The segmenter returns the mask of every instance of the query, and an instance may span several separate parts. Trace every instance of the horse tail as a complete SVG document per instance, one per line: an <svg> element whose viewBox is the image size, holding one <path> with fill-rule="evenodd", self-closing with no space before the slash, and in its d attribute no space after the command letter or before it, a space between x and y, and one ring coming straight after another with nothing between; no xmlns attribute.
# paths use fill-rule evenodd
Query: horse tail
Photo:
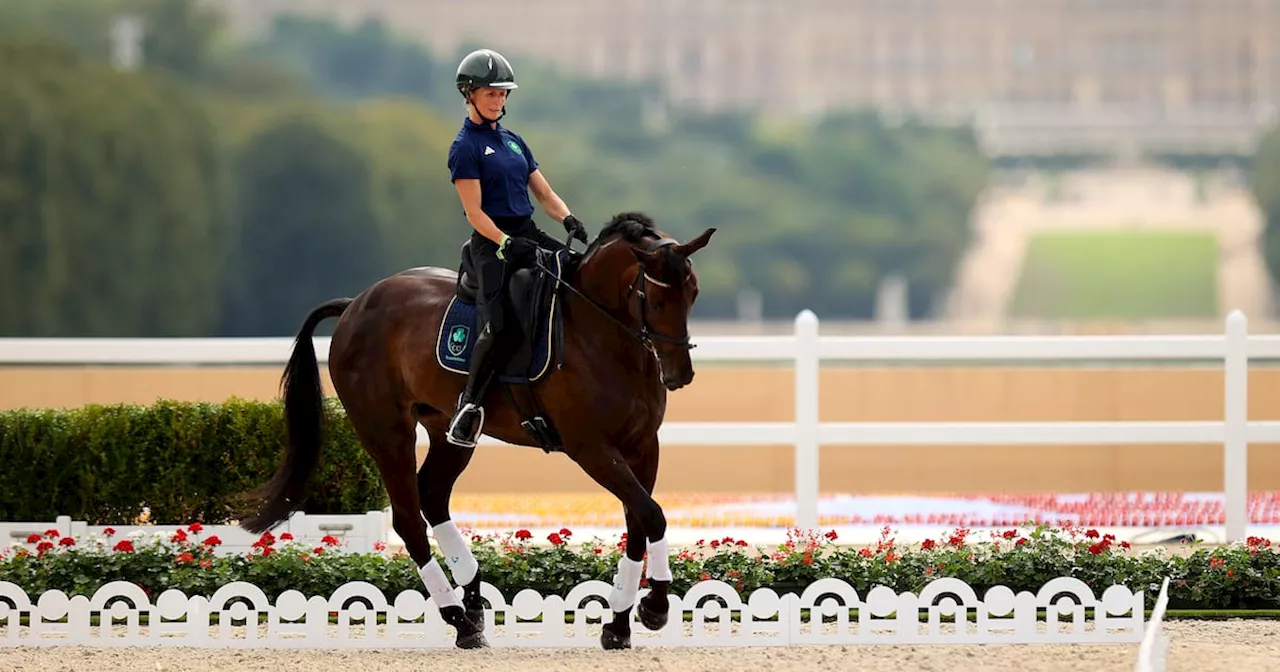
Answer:
<svg viewBox="0 0 1280 672"><path fill-rule="evenodd" d="M260 504L260 509L240 521L240 527L254 534L264 532L284 520L303 499L308 481L317 463L323 436L324 402L313 338L315 327L325 319L340 316L353 301L350 297L331 300L314 308L306 317L296 337L293 351L284 371L281 382L288 441L284 460L271 479L248 495Z"/></svg>

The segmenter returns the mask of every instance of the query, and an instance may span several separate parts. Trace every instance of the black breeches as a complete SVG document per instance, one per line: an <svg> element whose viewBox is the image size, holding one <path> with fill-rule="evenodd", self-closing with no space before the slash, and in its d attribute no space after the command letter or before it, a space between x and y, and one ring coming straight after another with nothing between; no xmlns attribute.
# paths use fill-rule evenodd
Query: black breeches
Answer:
<svg viewBox="0 0 1280 672"><path fill-rule="evenodd" d="M497 257L497 244L474 231L470 243L470 252L479 287L477 299L478 327L482 330L485 324L491 324L494 335L503 335L510 325L512 309L507 291L508 280L517 268ZM564 249L565 245L540 230L529 217L518 220L495 220L501 230L512 236L529 238L541 247L553 250Z"/></svg>

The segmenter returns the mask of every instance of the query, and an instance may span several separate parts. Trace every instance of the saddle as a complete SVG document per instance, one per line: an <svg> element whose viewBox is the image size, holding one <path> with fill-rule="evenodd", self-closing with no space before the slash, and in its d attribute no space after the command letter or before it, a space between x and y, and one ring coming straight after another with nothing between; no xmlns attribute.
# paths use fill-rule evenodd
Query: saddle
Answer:
<svg viewBox="0 0 1280 672"><path fill-rule="evenodd" d="M581 259L581 254L566 250L554 251L537 247L536 262L515 270L508 282L506 294L513 320L504 327L504 338L511 338L508 356L498 371L497 382L501 384L521 384L529 386L549 373L553 359L563 366L564 339L561 283L556 280L566 278ZM436 346L436 362L445 370L464 376L469 375L471 353L477 338L477 321L478 279L471 259L469 240L462 245L455 292L443 316ZM526 418L523 424L532 437L548 452L561 449L558 436L539 408L535 414L524 413L512 396L513 406ZM502 386L510 397L510 388Z"/></svg>

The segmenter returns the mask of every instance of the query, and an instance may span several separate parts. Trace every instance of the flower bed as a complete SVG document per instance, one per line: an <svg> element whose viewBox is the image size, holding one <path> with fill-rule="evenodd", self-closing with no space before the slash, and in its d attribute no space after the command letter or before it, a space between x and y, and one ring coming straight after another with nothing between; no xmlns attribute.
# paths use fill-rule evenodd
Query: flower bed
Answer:
<svg viewBox="0 0 1280 672"><path fill-rule="evenodd" d="M908 546L897 544L887 526L874 547L846 548L835 546L835 533L789 533L787 543L757 547L729 538L700 541L695 546L672 550L673 591L682 594L697 581L722 579L744 595L764 586L781 593L800 591L818 579L832 577L846 581L864 596L876 584L914 593L938 577L958 577L981 594L994 585L1033 592L1052 578L1075 577L1098 590L1117 583L1144 593L1150 609L1165 577L1170 577L1169 609L1280 609L1280 555L1269 540L1257 538L1229 546L1189 548L1187 553L1167 553L1160 549L1138 552L1093 529L1041 526L1010 529L979 540L963 527L942 538ZM425 591L412 562L403 551L345 552L339 539L327 536L319 546L303 545L288 535L264 534L249 553L222 557L212 553L221 540L205 534L198 522L173 534L137 534L117 539L110 529L88 539L62 538L55 529L0 552L0 581L12 582L33 596L55 588L71 595L90 595L107 582L119 580L137 583L151 596L170 588L205 597L234 580L258 585L272 601L289 588L307 595L327 595L350 581L368 581L389 596L407 590ZM610 582L626 538L568 546L571 530L564 529L549 536L550 546L534 546L529 531L472 536L472 547L487 581L510 599L523 588L560 596L589 579Z"/></svg>

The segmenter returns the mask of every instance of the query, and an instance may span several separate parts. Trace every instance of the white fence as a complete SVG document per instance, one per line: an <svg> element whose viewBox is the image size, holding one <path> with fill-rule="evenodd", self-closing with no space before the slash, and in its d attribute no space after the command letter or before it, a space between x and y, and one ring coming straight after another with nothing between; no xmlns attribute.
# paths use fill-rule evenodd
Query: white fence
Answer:
<svg viewBox="0 0 1280 672"><path fill-rule="evenodd" d="M1187 444L1222 443L1227 542L1245 538L1247 525L1247 452L1249 443L1280 443L1280 422L1250 422L1246 414L1249 359L1280 359L1280 336L1249 336L1246 317L1238 311L1227 317L1224 334L1189 336L973 336L963 337L819 336L818 318L808 309L797 316L794 336L721 336L696 338L695 361L792 362L795 370L795 418L791 423L668 423L659 431L663 443L685 445L795 445L797 525L816 528L819 485L818 455L820 445L942 445ZM910 361L1121 361L1215 362L1225 369L1224 420L1183 422L996 422L880 423L819 422L818 413L818 370L823 361L899 362ZM232 364L283 365L288 359L291 338L242 338L238 339L0 339L0 364ZM316 338L316 350L322 361L328 356L328 338Z"/></svg>
<svg viewBox="0 0 1280 672"><path fill-rule="evenodd" d="M702 580L682 595L671 593L668 625L656 632L646 629L632 611L633 643L638 646L776 646L858 644L922 645L999 644L1133 644L1145 640L1144 594L1116 584L1095 592L1077 577L1054 577L1034 592L997 585L980 594L965 582L951 577L932 580L917 595L877 585L863 595L843 580L825 577L796 592L779 593L764 587L743 596L722 580ZM199 648L335 649L444 648L454 645L435 604L416 589L388 595L367 581L345 583L329 595L309 595L286 589L273 602L261 588L246 582L226 583L208 597L168 589L152 600L134 583L115 581L102 586L91 595L69 596L56 589L31 597L15 584L0 581L0 648L22 646L177 646ZM542 595L530 588L505 596L490 583L482 583L481 594L490 604L485 610L486 637L492 647L599 648L600 620L608 616L609 583L591 579L560 595Z"/></svg>

